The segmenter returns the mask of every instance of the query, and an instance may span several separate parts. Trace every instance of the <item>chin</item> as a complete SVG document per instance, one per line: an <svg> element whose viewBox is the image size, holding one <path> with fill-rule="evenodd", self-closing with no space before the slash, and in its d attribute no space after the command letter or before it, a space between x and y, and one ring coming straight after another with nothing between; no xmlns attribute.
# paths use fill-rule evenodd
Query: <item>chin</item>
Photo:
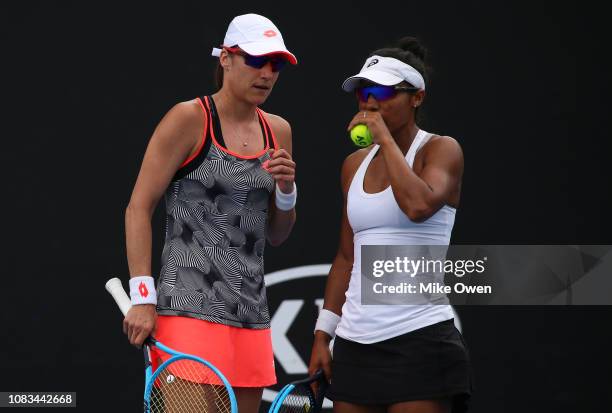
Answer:
<svg viewBox="0 0 612 413"><path fill-rule="evenodd" d="M270 91L265 92L267 93L258 93L250 94L248 97L249 102L253 104L258 106L264 104L267 99L270 93Z"/></svg>

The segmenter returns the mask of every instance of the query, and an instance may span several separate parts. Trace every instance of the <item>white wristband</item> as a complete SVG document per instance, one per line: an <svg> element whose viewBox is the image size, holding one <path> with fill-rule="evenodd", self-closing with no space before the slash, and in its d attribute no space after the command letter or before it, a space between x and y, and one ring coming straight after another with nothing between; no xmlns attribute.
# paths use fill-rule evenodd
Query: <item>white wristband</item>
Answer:
<svg viewBox="0 0 612 413"><path fill-rule="evenodd" d="M335 331L337 326L340 321L341 317L333 312L325 309L321 309L315 326L315 332L318 330L322 331L328 334L333 338L335 337Z"/></svg>
<svg viewBox="0 0 612 413"><path fill-rule="evenodd" d="M130 288L130 296L132 305L147 304L157 304L157 299L153 276L138 276L136 277L132 277L129 282Z"/></svg>
<svg viewBox="0 0 612 413"><path fill-rule="evenodd" d="M275 201L277 208L284 211L288 211L294 208L296 204L297 196L297 188L294 181L293 185L293 189L291 193L287 194L281 191L277 183L276 186Z"/></svg>

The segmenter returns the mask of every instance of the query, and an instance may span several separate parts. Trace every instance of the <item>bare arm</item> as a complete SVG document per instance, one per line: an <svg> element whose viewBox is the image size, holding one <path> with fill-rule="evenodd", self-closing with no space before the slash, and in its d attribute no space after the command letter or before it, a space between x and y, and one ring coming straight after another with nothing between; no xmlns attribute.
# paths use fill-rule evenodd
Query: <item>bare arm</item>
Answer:
<svg viewBox="0 0 612 413"><path fill-rule="evenodd" d="M348 220L347 211L347 204L348 192L352 178L357 168L367 152L366 150L360 150L347 157L342 167L341 182L344 201L341 222L339 246L327 279L325 291L323 308L341 316L343 303L346 298L345 294L348 288L353 265L354 255L353 232ZM327 378L331 379L331 355L329 351L329 343L332 337L324 331L316 330L311 355L309 370L311 374L319 368L323 369Z"/></svg>
<svg viewBox="0 0 612 413"><path fill-rule="evenodd" d="M458 193L463 171L463 155L459 144L453 139L449 137L436 137L423 148L424 154L423 168L419 175L408 165L402 152L393 140L384 140L381 144L381 152L384 158L394 196L400 208L411 220L418 222L426 220L434 214L443 206L448 203L454 193Z"/></svg>
<svg viewBox="0 0 612 413"><path fill-rule="evenodd" d="M342 169L342 182L344 199L342 212L339 242L339 246L327 279L323 308L340 315L342 307L345 301L345 292L347 291L354 258L353 232L348 221L347 212L347 199L348 187L350 184L350 178L348 179L350 163L347 157Z"/></svg>
<svg viewBox="0 0 612 413"><path fill-rule="evenodd" d="M340 233L339 242L339 246L327 279L324 300L323 308L340 315L342 307L345 301L345 294L348 288L354 257L353 232L348 221L347 212L347 206L348 190L353 176L359 164L367 152L363 151L359 151L347 157L343 164L341 175L341 181L343 196L343 204ZM317 331L315 335L324 335L331 339L327 334L321 331Z"/></svg>
<svg viewBox="0 0 612 413"><path fill-rule="evenodd" d="M379 144L391 185L393 194L399 207L411 220L418 222L426 220L447 203L458 203L463 169L463 154L460 146L454 138L435 136L423 148L424 165L418 176L407 163L404 155L389 131L381 114L375 111L357 113L348 126L348 130L358 124L365 124L372 134L374 143Z"/></svg>
<svg viewBox="0 0 612 413"><path fill-rule="evenodd" d="M171 109L161 121L155 130L148 145L141 167L125 216L127 258L130 276L152 275L151 264L152 235L151 218L157 204L181 164L199 147L204 126L201 111L196 102L185 102L177 105ZM124 320L124 331L133 345L140 346L155 326L155 305L137 305L132 308Z"/></svg>
<svg viewBox="0 0 612 413"><path fill-rule="evenodd" d="M293 189L293 185L295 178L295 163L292 158L292 135L291 128L288 122L279 116L268 114L268 118L273 129L279 145L278 150L270 152L272 158L268 165L268 172L274 177L275 181L279 186L282 192L287 193L291 193ZM275 192L273 192L269 204L269 209L267 229L267 238L271 245L278 246L288 238L296 221L296 215L295 208L288 211L281 210L276 207L275 198Z"/></svg>

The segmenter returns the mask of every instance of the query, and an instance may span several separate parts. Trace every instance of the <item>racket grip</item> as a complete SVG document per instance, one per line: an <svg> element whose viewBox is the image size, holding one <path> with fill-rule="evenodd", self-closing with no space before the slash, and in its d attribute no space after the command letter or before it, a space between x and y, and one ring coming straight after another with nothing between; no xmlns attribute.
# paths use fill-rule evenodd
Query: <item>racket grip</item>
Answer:
<svg viewBox="0 0 612 413"><path fill-rule="evenodd" d="M111 294L124 316L127 314L132 305L129 297L125 291L119 278L115 277L108 280L105 285L106 290Z"/></svg>

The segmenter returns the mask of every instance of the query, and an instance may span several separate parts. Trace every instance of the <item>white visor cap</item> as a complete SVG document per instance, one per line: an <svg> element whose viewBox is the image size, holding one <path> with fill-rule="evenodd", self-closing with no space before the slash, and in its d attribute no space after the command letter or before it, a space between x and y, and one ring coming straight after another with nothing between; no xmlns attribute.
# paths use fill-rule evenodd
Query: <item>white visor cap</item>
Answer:
<svg viewBox="0 0 612 413"><path fill-rule="evenodd" d="M263 16L255 14L246 14L235 17L230 23L223 42L224 47L238 46L248 54L254 56L260 56L274 54L282 54L292 64L297 64L297 59L286 47L279 29L267 18ZM213 47L212 56L220 56L221 49Z"/></svg>
<svg viewBox="0 0 612 413"><path fill-rule="evenodd" d="M350 92L354 90L359 84L361 80L365 79L377 84L388 86L396 85L404 81L421 90L425 90L425 82L423 76L413 67L397 59L389 57L383 57L375 55L367 59L364 65L359 73L346 79L342 85L343 90Z"/></svg>

